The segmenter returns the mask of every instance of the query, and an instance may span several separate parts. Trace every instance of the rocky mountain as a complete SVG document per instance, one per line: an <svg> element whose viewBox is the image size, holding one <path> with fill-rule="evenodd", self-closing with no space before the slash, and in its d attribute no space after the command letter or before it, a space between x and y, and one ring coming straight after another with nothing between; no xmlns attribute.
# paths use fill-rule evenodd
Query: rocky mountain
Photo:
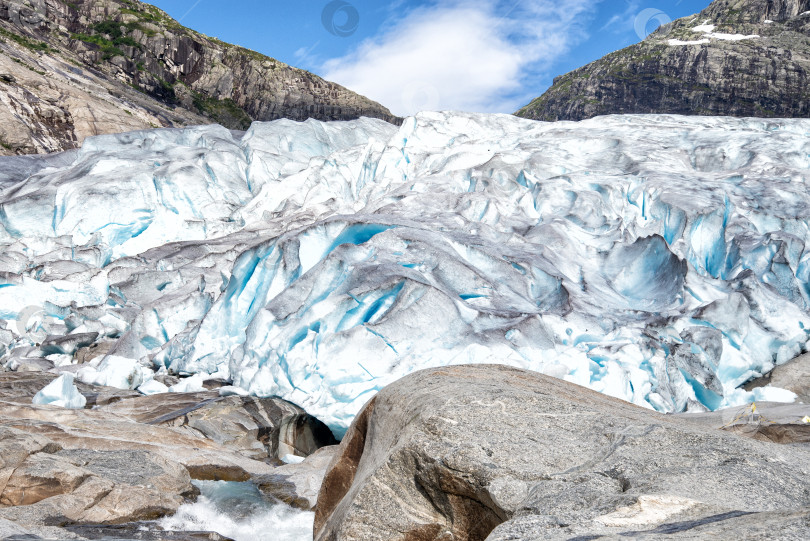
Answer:
<svg viewBox="0 0 810 541"><path fill-rule="evenodd" d="M219 123L231 129L246 129L252 120L295 119L343 120L369 116L397 123L398 119L379 104L313 74L252 51L201 34L184 27L156 7L133 0L0 0L0 154L20 154L53 152L77 147L87 136L141 129Z"/></svg>
<svg viewBox="0 0 810 541"><path fill-rule="evenodd" d="M515 114L519 116L541 120L579 120L605 114L636 113L658 113L774 117L806 117L810 115L810 91L807 86L810 69L810 0L717 0L699 14L681 19L660 28L640 43L628 47L555 79L550 89Z"/></svg>

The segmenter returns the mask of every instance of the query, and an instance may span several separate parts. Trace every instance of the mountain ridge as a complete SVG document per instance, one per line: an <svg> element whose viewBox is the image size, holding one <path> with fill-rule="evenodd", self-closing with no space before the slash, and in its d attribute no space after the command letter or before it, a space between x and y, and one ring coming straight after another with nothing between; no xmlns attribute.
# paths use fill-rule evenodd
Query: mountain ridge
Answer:
<svg viewBox="0 0 810 541"><path fill-rule="evenodd" d="M294 119L347 120L367 116L398 124L401 120L382 105L309 72L184 27L157 7L134 0L0 0L0 154L44 153L76 148L86 136L159 127L178 127L216 122L232 129L246 129L252 120Z"/></svg>
<svg viewBox="0 0 810 541"><path fill-rule="evenodd" d="M810 113L810 0L716 0L701 12L660 27L643 41L620 50L557 78L546 92L516 112L517 116L547 121L564 120L581 120L607 114L690 114L747 117L808 117Z"/></svg>

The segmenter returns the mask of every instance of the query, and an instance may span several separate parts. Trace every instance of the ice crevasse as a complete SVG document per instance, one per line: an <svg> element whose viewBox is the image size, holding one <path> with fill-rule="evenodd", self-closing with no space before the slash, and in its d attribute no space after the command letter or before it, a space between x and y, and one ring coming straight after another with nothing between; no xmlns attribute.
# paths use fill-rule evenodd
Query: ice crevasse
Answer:
<svg viewBox="0 0 810 541"><path fill-rule="evenodd" d="M349 122L256 122L243 134L217 126L156 130L89 138L79 150L54 158L0 160L0 339L3 364L8 370L39 358L84 380L161 392L154 374L167 372L229 379L238 392L286 398L327 422L339 435L374 392L412 370L446 364L498 362L544 372L659 411L715 409L756 399L791 400L791 392L769 388L748 394L739 385L806 350L810 334L810 189L810 120L768 120L664 116L611 116L580 122L541 123L508 116L436 112L409 117L400 128L368 118Z"/></svg>

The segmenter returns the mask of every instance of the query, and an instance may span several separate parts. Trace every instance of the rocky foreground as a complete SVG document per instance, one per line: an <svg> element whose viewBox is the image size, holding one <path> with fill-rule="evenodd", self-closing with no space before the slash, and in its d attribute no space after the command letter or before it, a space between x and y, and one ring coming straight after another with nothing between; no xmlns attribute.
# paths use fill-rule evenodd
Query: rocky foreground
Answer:
<svg viewBox="0 0 810 541"><path fill-rule="evenodd" d="M799 423L801 413L810 411L806 406L764 406L749 418L744 408L699 416L659 414L545 375L502 366L480 365L431 369L412 374L385 388L366 405L345 436L323 482L316 509L315 540L468 540L593 539L629 537L679 539L806 539L810 537L810 448L807 443L810 425ZM778 425L782 423L796 425L799 436L782 445L741 437L757 433L738 429L742 426Z"/></svg>
<svg viewBox="0 0 810 541"><path fill-rule="evenodd" d="M222 395L216 390L193 393L170 393L145 397L129 391L79 384L89 403L85 410L31 405L34 394L56 376L45 372L0 372L0 537L30 535L53 539L117 538L160 539L220 539L217 534L157 532L150 538L138 533L139 523L175 513L182 503L193 500L199 492L191 480L254 481L271 500L281 499L302 508L311 510L332 448L318 449L336 442L329 430L321 423L285 400ZM280 458L303 457L314 453L313 460L283 466Z"/></svg>
<svg viewBox="0 0 810 541"><path fill-rule="evenodd" d="M810 535L810 424L802 420L810 411L805 404L768 404L700 414L663 415L548 376L499 365L470 365L421 370L388 386L367 404L338 447L325 425L295 405L280 399L227 395L221 381L206 381L207 391L143 396L131 391L78 383L86 408L72 409L31 404L39 389L57 377L49 372L0 372L0 539L117 539L224 540L218 532L164 531L154 519L173 514L200 494L193 480L251 481L268 499L315 512L315 540L508 540L639 537L773 539L802 539ZM807 368L801 359L783 366L795 371Z"/></svg>

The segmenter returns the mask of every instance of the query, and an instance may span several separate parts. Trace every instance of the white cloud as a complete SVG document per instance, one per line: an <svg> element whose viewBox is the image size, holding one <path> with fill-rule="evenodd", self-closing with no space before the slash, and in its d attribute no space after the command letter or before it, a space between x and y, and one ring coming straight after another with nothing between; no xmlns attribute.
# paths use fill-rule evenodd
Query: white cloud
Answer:
<svg viewBox="0 0 810 541"><path fill-rule="evenodd" d="M584 36L584 27L596 2L592 0L519 0L513 1L483 0L442 1L409 11L376 36L364 42L348 55L325 62L320 70L323 76L384 104L396 114L407 115L421 110L442 109L494 112L511 112L525 103L527 96L521 90L521 84L528 74L543 70ZM540 89L531 89L530 96L534 97Z"/></svg>

